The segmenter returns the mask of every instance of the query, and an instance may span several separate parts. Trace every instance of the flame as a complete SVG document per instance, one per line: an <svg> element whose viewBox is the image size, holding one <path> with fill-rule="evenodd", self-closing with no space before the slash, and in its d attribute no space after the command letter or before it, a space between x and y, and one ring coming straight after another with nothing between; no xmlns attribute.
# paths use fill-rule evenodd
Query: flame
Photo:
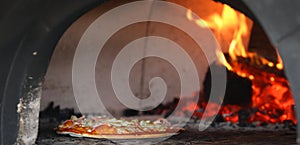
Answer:
<svg viewBox="0 0 300 145"><path fill-rule="evenodd" d="M199 26L202 27L206 27L212 29L216 35L215 35L219 42L221 42L224 36L222 35L226 35L226 37L232 37L232 39L229 45L229 49L228 49L231 59L236 60L238 56L244 57L248 57L243 41L243 38L247 36L249 34L250 28L253 25L251 24L246 23L249 21L243 14L239 13L230 7L224 4L222 14L213 14L210 16L205 20L199 19L195 19L192 14L193 13L191 9L188 10L186 14L187 19L194 22ZM225 66L230 70L232 70L232 66L228 63L223 53L218 51L216 53L219 62Z"/></svg>
<svg viewBox="0 0 300 145"><path fill-rule="evenodd" d="M282 60L277 51L277 55L278 63L276 64L270 61L265 58L260 56L256 53L248 52L245 45L245 39L250 33L252 26L252 22L243 14L233 9L229 5L224 5L223 10L221 14L215 13L210 15L207 19L203 20L201 19L197 19L193 17L193 13L191 9L188 9L186 15L187 19L196 23L199 27L203 27L210 28L214 33L222 48L223 49L227 50L227 46L230 59L233 62L238 61L238 58L249 58L252 64L260 65L264 65L270 67L270 68L275 67L280 70L283 70L283 65ZM216 54L219 63L223 64L228 70L233 70L234 64L229 63L226 59L223 53L217 50ZM230 37L231 39L228 46L224 43L224 37ZM244 74L243 77L247 77Z"/></svg>
<svg viewBox="0 0 300 145"><path fill-rule="evenodd" d="M218 33L217 37L222 37L222 32L226 32L224 33L228 35L226 36L231 36L227 33L231 33L230 30L235 29L232 31L234 31L232 39L229 46L229 54L232 60L237 60L237 56L247 57L247 55L245 47L243 43L243 37L247 36L249 33L249 27L247 23L246 17L242 14L237 12L233 9L230 7L226 5L224 5L222 14L220 15L216 14L212 14L208 19L206 22L209 28L213 29L216 33ZM220 55L217 57L222 60L223 63L226 63L219 57ZM221 38L217 38L218 40L223 39ZM224 65L227 67L229 66Z"/></svg>
<svg viewBox="0 0 300 145"><path fill-rule="evenodd" d="M226 16L224 21L229 21L233 19L237 21L235 21L231 22L236 24L240 23L240 24L237 28L237 30L231 43L229 49L229 53L230 57L234 60L237 60L237 56L247 57L247 55L245 47L243 43L243 39L242 38L248 34L248 26L246 22L246 17L242 14L238 14L231 8L228 6L226 5L224 6L223 15L227 16L228 15L235 16L235 18L227 19L226 20ZM233 13L237 14L236 15L231 14ZM228 12L229 10L229 14Z"/></svg>
<svg viewBox="0 0 300 145"><path fill-rule="evenodd" d="M233 70L231 66L227 61L223 53L224 52L222 52L218 50L217 49L216 54L220 63L224 65L228 70L232 71Z"/></svg>
<svg viewBox="0 0 300 145"><path fill-rule="evenodd" d="M280 70L283 70L283 64L282 59L279 54L278 50L276 48L277 57L278 63L276 64L276 68Z"/></svg>
<svg viewBox="0 0 300 145"><path fill-rule="evenodd" d="M200 27L210 28L214 33L223 50L228 50L229 58L226 58L222 51L217 50L216 55L218 59L217 61L224 66L230 71L234 72L238 75L250 79L252 82L252 90L253 90L251 107L257 109L257 111L251 115L248 121L258 121L272 123L281 123L286 120L290 120L294 123L296 123L296 119L294 111L294 102L287 79L283 76L278 75L272 72L263 71L263 69L268 68L273 70L277 69L279 71L283 70L283 62L277 51L277 62L272 62L256 53L247 51L247 41L244 41L249 37L253 23L244 15L226 5L223 5L223 9L221 13L214 13L208 16L205 20L193 18L193 12L190 8L185 15L187 19L195 23ZM238 122L238 111L242 107L226 105L221 107L221 113L225 121ZM202 108L206 106L202 104L197 108ZM240 61L242 60L247 60L247 63ZM191 110L188 107L183 110ZM197 115L203 115L200 111ZM225 41L229 39L228 45Z"/></svg>

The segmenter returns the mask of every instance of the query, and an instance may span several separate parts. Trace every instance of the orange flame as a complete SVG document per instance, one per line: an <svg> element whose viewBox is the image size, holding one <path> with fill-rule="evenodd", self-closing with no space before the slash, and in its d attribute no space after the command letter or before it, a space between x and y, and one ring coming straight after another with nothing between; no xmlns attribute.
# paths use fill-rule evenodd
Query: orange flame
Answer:
<svg viewBox="0 0 300 145"><path fill-rule="evenodd" d="M277 56L278 63L276 64L276 68L280 70L283 70L283 65L282 58L280 56L278 51L277 50L276 48Z"/></svg>
<svg viewBox="0 0 300 145"><path fill-rule="evenodd" d="M284 77L274 74L262 71L253 72L253 68L247 68L239 63L239 58L246 58L250 61L249 63L258 66L273 68L280 70L283 70L283 62L277 51L277 63L270 61L256 53L247 51L247 40L249 37L252 26L252 21L244 15L236 11L227 5L223 5L223 9L221 13L214 13L204 20L194 18L192 10L188 10L186 14L187 19L195 23L200 27L206 27L211 29L214 33L223 50L228 50L230 60L228 63L222 51L215 51L219 62L229 70L235 72L238 76L249 78L252 82L252 87L253 91L252 98L252 107L257 108L259 111L252 115L250 121L254 120L258 121L274 123L279 122L281 123L285 120L290 120L296 123L296 120L294 112L294 101L290 90L288 81ZM237 122L238 118L236 111L239 107L229 105L222 107L221 112L226 121Z"/></svg>
<svg viewBox="0 0 300 145"><path fill-rule="evenodd" d="M243 43L243 37L247 35L249 31L248 26L246 22L246 18L243 14L239 14L233 10L233 9L226 5L224 6L223 15L225 20L223 21L232 21L235 25L239 24L236 31L235 32L234 37L230 45L229 50L230 57L234 60L238 59L235 57L237 56L247 57L247 55L246 50ZM229 17L231 18L226 18ZM232 20L236 20L234 21Z"/></svg>
<svg viewBox="0 0 300 145"><path fill-rule="evenodd" d="M213 30L215 34L215 35L219 42L222 42L224 37L232 38L231 42L230 42L228 51L231 58L231 59L236 60L238 56L247 57L247 52L244 45L244 37L246 37L249 33L252 23L248 23L250 22L243 14L239 13L230 7L224 4L222 14L213 14L206 19L205 21L201 19L195 19L192 15L192 10L189 9L186 14L187 19L196 23L198 26L203 27L207 27ZM232 70L232 66L227 62L223 53L217 51L216 54L218 58L218 61L225 66L230 70ZM221 43L221 47L224 47L221 49L225 49L225 45Z"/></svg>
<svg viewBox="0 0 300 145"><path fill-rule="evenodd" d="M237 12L233 9L230 7L226 5L224 5L223 10L221 15L215 14L211 15L206 22L207 25L217 33L218 33L217 37L219 37L218 40L222 40L222 32L225 32L225 37L229 37L232 35L232 31L234 32L233 33L232 39L229 45L229 54L232 60L237 60L237 56L247 57L247 55L245 47L243 43L243 38L247 36L249 34L250 28L252 25L252 23L248 25L246 17L242 14ZM224 47L224 43L220 45Z"/></svg>
<svg viewBox="0 0 300 145"><path fill-rule="evenodd" d="M220 63L224 65L228 70L232 71L233 70L231 66L227 61L223 53L224 52L222 52L218 50L217 49L216 54Z"/></svg>

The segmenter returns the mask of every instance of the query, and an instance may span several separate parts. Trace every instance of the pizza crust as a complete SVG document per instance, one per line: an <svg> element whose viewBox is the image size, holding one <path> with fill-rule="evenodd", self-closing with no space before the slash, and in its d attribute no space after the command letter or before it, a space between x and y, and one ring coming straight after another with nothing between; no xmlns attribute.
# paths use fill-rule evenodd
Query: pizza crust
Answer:
<svg viewBox="0 0 300 145"><path fill-rule="evenodd" d="M174 127L166 120L164 119L159 119L155 121L131 119L131 120L120 119L120 120L113 118L108 118L101 116L93 116L88 118L82 117L78 118L72 115L71 119L67 120L60 125L56 130L57 134L69 135L73 137L85 137L94 138L117 139L141 139L162 138L169 137L177 134L183 129Z"/></svg>
<svg viewBox="0 0 300 145"><path fill-rule="evenodd" d="M86 137L90 138L107 139L144 139L159 138L163 138L168 137L179 134L179 133L165 133L149 134L138 134L136 135L132 134L128 135L124 134L112 135L98 135L84 134L86 133L81 134L70 132L61 132L57 131L57 134L68 135L72 136L73 137Z"/></svg>

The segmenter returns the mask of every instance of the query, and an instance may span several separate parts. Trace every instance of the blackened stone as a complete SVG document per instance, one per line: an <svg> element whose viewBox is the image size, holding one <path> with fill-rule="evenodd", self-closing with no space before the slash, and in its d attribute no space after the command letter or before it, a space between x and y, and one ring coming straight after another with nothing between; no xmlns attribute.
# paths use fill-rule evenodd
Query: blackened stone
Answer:
<svg viewBox="0 0 300 145"><path fill-rule="evenodd" d="M284 128L289 128L291 130L296 130L296 125L292 122L294 121L288 120L286 120L282 123L284 124Z"/></svg>
<svg viewBox="0 0 300 145"><path fill-rule="evenodd" d="M137 116L139 112L139 111L131 109L126 109L123 111L123 115L126 117Z"/></svg>
<svg viewBox="0 0 300 145"><path fill-rule="evenodd" d="M162 104L159 104L157 107L151 110L145 111L143 111L143 115L157 115L158 113L158 115L162 114L162 113L166 108L167 107Z"/></svg>
<svg viewBox="0 0 300 145"><path fill-rule="evenodd" d="M73 115L78 116L76 117L83 116L79 113L75 113L74 109L72 108L70 108L60 109L60 106L55 106L53 102L50 102L46 108L42 111L40 113L39 117L42 119L48 119L56 121L62 121L68 119Z"/></svg>
<svg viewBox="0 0 300 145"><path fill-rule="evenodd" d="M268 123L264 122L260 123L261 124L259 125L264 127L268 125Z"/></svg>
<svg viewBox="0 0 300 145"><path fill-rule="evenodd" d="M223 114L217 114L214 120L214 122L224 122L225 121L222 115Z"/></svg>
<svg viewBox="0 0 300 145"><path fill-rule="evenodd" d="M249 109L242 109L238 111L239 124L237 124L241 127L247 127L251 125L251 123L249 123L249 120L252 114L252 111Z"/></svg>

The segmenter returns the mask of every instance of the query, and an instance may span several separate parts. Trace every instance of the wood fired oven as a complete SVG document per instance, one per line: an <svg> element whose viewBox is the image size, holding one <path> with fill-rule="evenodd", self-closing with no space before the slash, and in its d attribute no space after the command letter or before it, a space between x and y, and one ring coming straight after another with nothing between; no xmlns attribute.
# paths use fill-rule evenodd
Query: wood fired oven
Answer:
<svg viewBox="0 0 300 145"><path fill-rule="evenodd" d="M204 87L192 95L199 97L199 101L181 107L182 115L186 112L192 114L187 131L181 135L175 136L163 143L170 144L176 143L205 144L237 144L246 140L250 144L257 142L258 144L295 143L295 130L296 120L300 120L299 97L300 82L298 81L300 70L298 66L300 53L298 49L300 36L299 30L300 18L299 11L300 1L255 1L245 0L239 1L217 0L187 1L169 0L173 2L187 8L185 19L200 26L206 25L211 28L221 46L223 53L219 53L218 64L200 59L195 55L192 59L204 62L206 70L210 65L210 69L204 71L199 75ZM1 2L0 37L0 55L2 59L0 75L0 109L0 144L52 144L60 142L73 144L86 143L112 144L109 140L80 139L61 136L57 136L51 128L71 115L81 115L76 107L68 104L69 100L65 100L66 104L60 98L72 91L72 65L76 47L90 25L101 15L113 8L135 1L131 0L125 1L90 0L80 1L62 0L25 1L16 0ZM183 46L189 47L186 51L192 55L204 52L195 51L199 46L183 31L173 26L159 22L142 21L144 22L135 23L117 32L108 41L107 47L101 57L109 60L117 56L119 51L130 42L140 37L149 36L165 36ZM216 129L203 132L199 132L192 127L198 124L203 114L202 109L208 105L211 88L211 74L213 70L227 70L227 88L222 98L225 96L221 110L213 121L222 123L212 123ZM145 85L151 78L144 79L146 75L155 76L160 74L162 69L177 71L175 67L158 58L151 58L138 62L131 75L130 86L135 95L144 99L152 93L148 91L149 86ZM166 93L168 97L163 104L158 104L150 110L138 111L124 107L120 102L109 107L119 106L119 110L109 110L113 112L120 112L115 116L157 115L163 112L165 116L170 115L177 104L181 85L173 81L180 79L181 75L165 73L164 77L171 91ZM240 33L226 28L219 32L220 28L213 24L218 24L219 19L223 27L229 20L232 24L234 19L221 20L225 3L227 9L233 13L233 8L241 13L236 16L247 15L242 19L237 19L238 28L245 22L249 33L245 34L246 39L240 40L241 43L245 43L245 50L250 50L244 58L242 52L233 56L229 49L234 45L238 47L238 43L232 43L233 38ZM96 78L106 96L111 96L114 90L108 87L111 80L109 70L114 67L112 63L100 62ZM266 131L259 132L251 130L252 120L269 120L258 126L268 125L268 123L281 124L289 130L283 133ZM246 131L234 130L223 130L222 125L226 124L231 123L230 127L244 127ZM264 101L280 94L284 103L273 99L269 104ZM51 95L59 96L54 104L49 102ZM204 24L191 13L193 12L206 20ZM300 143L300 127L297 125L297 143ZM104 99L105 104L110 104L118 99ZM150 64L160 66L159 69L147 69ZM281 109L273 107L277 103L287 108ZM212 20L210 16L214 13L220 15ZM272 107L264 113L258 109L265 108ZM208 139L200 139L199 136L208 136ZM197 106L196 110L190 110L191 106ZM235 114L231 111L236 109L240 109ZM211 100L220 106L218 100ZM243 100L238 96L244 95ZM219 136L228 136L227 139ZM56 107L58 105L63 106L62 108ZM153 4L156 1L148 1ZM116 48L112 52L110 48ZM233 124L238 122L239 126ZM274 141L272 137L278 139ZM85 111L81 113L89 113Z"/></svg>

